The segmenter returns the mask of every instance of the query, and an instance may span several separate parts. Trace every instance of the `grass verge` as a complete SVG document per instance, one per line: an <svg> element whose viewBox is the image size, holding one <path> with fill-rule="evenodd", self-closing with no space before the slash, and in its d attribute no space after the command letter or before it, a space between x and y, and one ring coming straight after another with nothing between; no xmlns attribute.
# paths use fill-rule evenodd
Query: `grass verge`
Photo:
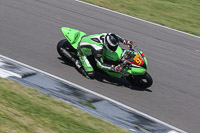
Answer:
<svg viewBox="0 0 200 133"><path fill-rule="evenodd" d="M128 133L123 129L119 128L114 125L104 121L89 114L63 102L55 99L47 95L41 93L34 89L27 87L25 87L13 81L8 80L0 78L0 133L58 133L56 132L63 133Z"/></svg>
<svg viewBox="0 0 200 133"><path fill-rule="evenodd" d="M146 20L160 24L169 27L186 32L199 36L200 36L200 0L81 0L83 1L103 7L120 12L126 14L140 18Z"/></svg>

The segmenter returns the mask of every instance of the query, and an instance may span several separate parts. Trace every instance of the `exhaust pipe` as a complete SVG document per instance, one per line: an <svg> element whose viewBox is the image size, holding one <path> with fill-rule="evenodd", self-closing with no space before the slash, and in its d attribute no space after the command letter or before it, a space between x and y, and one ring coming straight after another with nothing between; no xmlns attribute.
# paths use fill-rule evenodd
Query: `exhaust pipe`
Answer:
<svg viewBox="0 0 200 133"><path fill-rule="evenodd" d="M76 66L76 59L73 57L71 55L68 51L62 48L60 48L62 52L64 55L65 56L69 59L74 63L75 63ZM80 69L81 73L85 76L87 76L87 75L84 69L81 67Z"/></svg>
<svg viewBox="0 0 200 133"><path fill-rule="evenodd" d="M62 52L64 55L65 56L69 59L74 63L75 63L76 59L73 57L71 55L68 51L62 48L60 48Z"/></svg>

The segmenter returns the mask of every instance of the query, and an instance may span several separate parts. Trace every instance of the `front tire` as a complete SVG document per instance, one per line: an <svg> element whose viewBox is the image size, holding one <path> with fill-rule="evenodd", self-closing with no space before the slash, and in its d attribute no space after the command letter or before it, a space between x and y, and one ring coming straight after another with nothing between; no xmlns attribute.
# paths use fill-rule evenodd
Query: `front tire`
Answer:
<svg viewBox="0 0 200 133"><path fill-rule="evenodd" d="M153 83L153 80L149 73L145 73L144 75L134 76L130 76L126 78L132 85L137 86L142 88L146 88L150 87Z"/></svg>

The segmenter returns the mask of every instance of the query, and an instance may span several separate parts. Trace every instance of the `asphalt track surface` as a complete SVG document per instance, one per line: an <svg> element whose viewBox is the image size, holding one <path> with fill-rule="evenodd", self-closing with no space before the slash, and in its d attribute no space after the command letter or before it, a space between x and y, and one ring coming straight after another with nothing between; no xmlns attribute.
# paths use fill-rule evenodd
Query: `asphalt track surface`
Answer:
<svg viewBox="0 0 200 133"><path fill-rule="evenodd" d="M0 0L0 54L32 66L55 75L99 93L152 116L174 126L190 133L199 133L200 129L200 45L200 39L195 37L157 26L128 17L94 7L71 0ZM127 39L134 40L139 49L143 50L149 62L149 72L152 76L154 80L153 86L145 91L139 91L136 87L131 88L126 80L111 79L105 76L98 74L95 80L90 80L85 78L75 69L73 65L66 64L60 59L56 51L56 45L59 40L64 38L59 30L63 26L70 27L78 29L90 34L106 32L114 32ZM107 79L102 81L102 78Z"/></svg>

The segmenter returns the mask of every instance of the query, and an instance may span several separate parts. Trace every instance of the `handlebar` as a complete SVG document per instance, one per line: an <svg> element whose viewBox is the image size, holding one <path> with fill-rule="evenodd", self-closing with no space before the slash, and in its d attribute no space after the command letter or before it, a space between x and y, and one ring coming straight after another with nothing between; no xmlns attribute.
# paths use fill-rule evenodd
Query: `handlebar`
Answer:
<svg viewBox="0 0 200 133"><path fill-rule="evenodd" d="M124 49L124 50L120 59L120 61L123 63L121 63L123 67L129 68L129 67L131 63L128 59L132 58L133 54L133 52L137 52L137 50L135 48L138 46L132 47L131 45L127 46L130 48L128 49Z"/></svg>
<svg viewBox="0 0 200 133"><path fill-rule="evenodd" d="M128 45L128 48L131 49L132 49L132 45Z"/></svg>
<svg viewBox="0 0 200 133"><path fill-rule="evenodd" d="M124 49L124 50L120 59L121 63L120 66L126 69L131 69L132 60L131 57L132 59L134 55L133 56L133 52L137 52L137 50L135 48L138 46L133 47L130 45L128 45L128 48L130 49ZM129 75L129 73L125 72L126 73L121 73L124 75ZM129 61L130 59L131 59L131 61Z"/></svg>

